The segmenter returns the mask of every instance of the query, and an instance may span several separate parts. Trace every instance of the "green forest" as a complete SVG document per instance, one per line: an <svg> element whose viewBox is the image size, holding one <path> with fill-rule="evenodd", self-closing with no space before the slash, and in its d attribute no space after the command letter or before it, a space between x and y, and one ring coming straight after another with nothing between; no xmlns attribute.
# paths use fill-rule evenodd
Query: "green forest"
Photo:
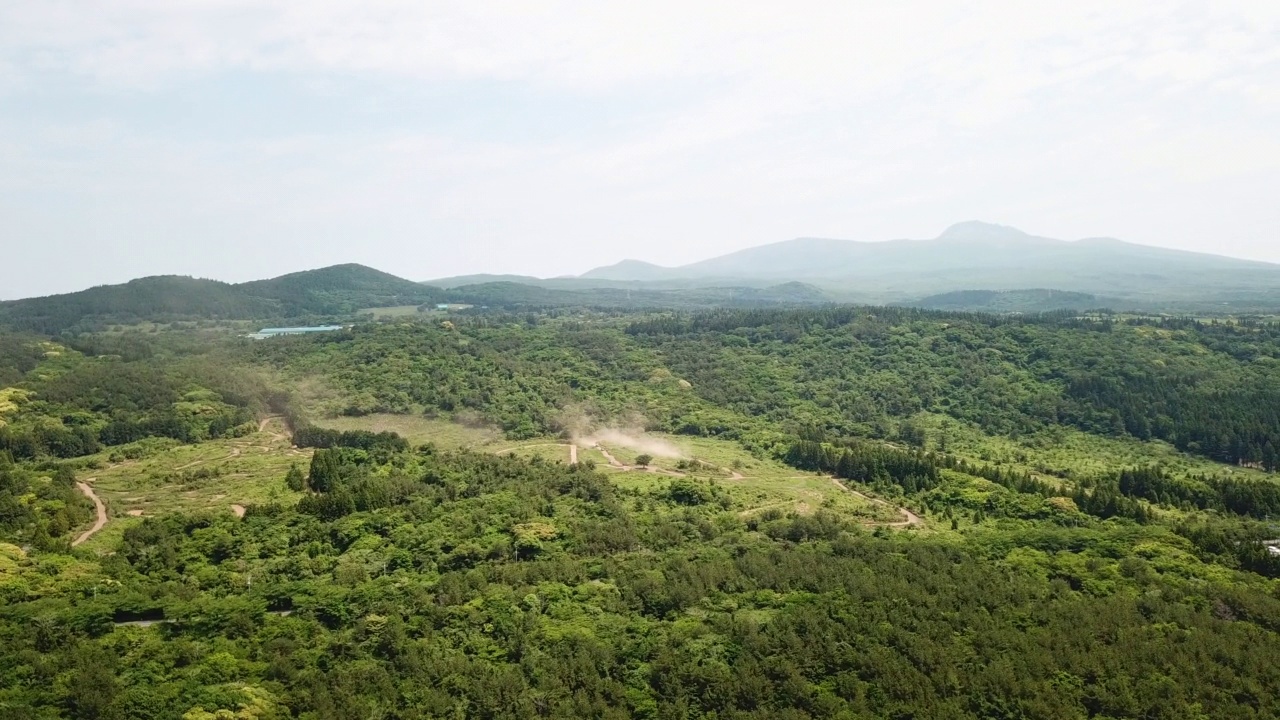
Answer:
<svg viewBox="0 0 1280 720"><path fill-rule="evenodd" d="M559 306L357 318L361 294L318 294L281 280L234 291L269 307L227 310L255 317L308 313L348 321L341 331L254 341L227 323L78 320L74 306L12 320L0 334L0 718L662 718L938 718L1260 719L1280 717L1280 557L1268 543L1280 538L1280 324L1264 318L1193 318L1069 312L1011 315L845 306L690 309Z"/></svg>

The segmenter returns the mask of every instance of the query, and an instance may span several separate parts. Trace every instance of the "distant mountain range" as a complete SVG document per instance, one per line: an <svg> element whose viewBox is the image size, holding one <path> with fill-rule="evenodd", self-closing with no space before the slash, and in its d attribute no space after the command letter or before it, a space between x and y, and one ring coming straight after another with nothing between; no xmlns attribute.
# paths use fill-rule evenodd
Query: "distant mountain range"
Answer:
<svg viewBox="0 0 1280 720"><path fill-rule="evenodd" d="M575 278L510 278L515 282L568 289L627 286L632 288L740 286L759 287L786 282L803 282L818 288L834 301L918 304L925 298L968 290L1017 291L1025 294L999 298L1002 303L1016 304L1018 298L1033 300L1026 288L1053 288L1066 294L1035 296L1032 306L1069 301L1074 305L1092 295L1118 307L1181 310L1220 308L1241 310L1280 306L1280 265L1134 244L1108 237L1067 241L1035 236L1011 227L974 221L956 224L934 239L869 242L816 238L802 238L751 248L677 267L666 267L631 259L587 272ZM457 287L456 279L443 279L432 284Z"/></svg>
<svg viewBox="0 0 1280 720"><path fill-rule="evenodd" d="M1280 265L1137 245L1105 237L1068 241L1038 237L1004 226L969 221L953 226L935 239L874 242L803 238L747 249L680 267L664 267L631 259L573 277L543 279L516 275L472 275L418 283L361 265L340 265L239 284L177 276L158 276L61 295L0 302L0 326L51 334L97 329L105 325L182 320L319 320L351 317L359 309L454 302L510 310L562 307L681 309L723 307L807 305L837 302L908 305L935 309L1007 313L1100 308L1170 312L1280 312Z"/></svg>
<svg viewBox="0 0 1280 720"><path fill-rule="evenodd" d="M775 306L828 303L830 299L819 289L800 283L782 283L769 287L726 287L640 288L568 283L572 287L544 287L535 283L483 280L446 289L419 283L361 265L347 264L289 274L276 278L236 284L181 276L157 276L60 295L0 302L0 327L49 334L100 330L109 325L202 320L252 320L266 323L289 322L323 322L354 317L357 311L370 308L433 305L439 303L460 303L505 310L523 310L562 307L685 309L728 306Z"/></svg>
<svg viewBox="0 0 1280 720"><path fill-rule="evenodd" d="M1214 273L1251 274L1280 278L1280 265L1133 244L1110 238L1091 238L1075 241L1064 241L1030 235L1014 228L978 222L957 223L934 239L867 242L813 238L803 238L751 248L683 266L668 268L633 260L591 270L583 278L620 281L655 281L697 278L750 278L774 280L800 280L819 284L851 280L870 281L878 288L899 289L947 282L953 285L945 290L1045 287L1109 294L1133 279L1145 287L1162 280L1179 281Z"/></svg>

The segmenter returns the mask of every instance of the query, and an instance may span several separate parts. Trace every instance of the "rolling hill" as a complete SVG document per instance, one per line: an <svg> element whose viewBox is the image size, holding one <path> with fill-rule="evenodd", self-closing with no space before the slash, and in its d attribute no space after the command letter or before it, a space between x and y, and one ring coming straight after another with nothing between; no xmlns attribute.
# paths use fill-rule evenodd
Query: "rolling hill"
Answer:
<svg viewBox="0 0 1280 720"><path fill-rule="evenodd" d="M680 288L580 287L572 290L534 284L510 282L488 282L456 287L449 291L456 301L487 307L514 310L561 307L584 307L618 309L691 309L713 307L768 307L824 304L831 301L830 297L818 288L797 281L762 288L723 286Z"/></svg>
<svg viewBox="0 0 1280 720"><path fill-rule="evenodd" d="M349 264L289 274L273 279L234 284L182 276L151 276L116 285L100 286L73 293L4 302L0 303L0 323L18 329L52 334L116 323L129 324L144 321L168 322L177 320L284 319L347 314L363 307L439 302L447 298L443 290L423 285L361 265Z"/></svg>
<svg viewBox="0 0 1280 720"><path fill-rule="evenodd" d="M352 316L359 309L454 302L508 310L525 310L564 307L681 309L822 304L831 300L822 290L796 281L767 287L702 286L688 287L641 287L636 282L604 287L576 279L520 282L492 281L464 284L447 289L415 282L362 265L345 264L237 284L180 276L147 277L118 285L101 286L74 293L0 302L0 326L50 335L100 329L108 325L197 320L255 320L263 322L308 322Z"/></svg>
<svg viewBox="0 0 1280 720"><path fill-rule="evenodd" d="M289 274L268 280L252 281L235 286L251 296L269 298L278 302L283 312L292 315L349 313L361 308L444 302L448 298L444 290L421 284L359 264L344 264Z"/></svg>
<svg viewBox="0 0 1280 720"><path fill-rule="evenodd" d="M363 308L455 302L506 309L565 307L687 309L706 307L803 305L848 302L1004 313L1104 307L1161 312L1277 312L1280 308L1280 265L1138 245L1108 238L1066 241L1034 236L1010 227L970 222L954 225L935 239L874 242L805 238L755 247L672 269L632 259L575 276L544 279L515 275L471 275L421 284L362 265L344 264L238 284L180 276L158 276L61 295L0 302L0 325L50 335L146 321L213 320L308 321L349 316Z"/></svg>
<svg viewBox="0 0 1280 720"><path fill-rule="evenodd" d="M1089 294L1045 289L1027 289L1004 291L980 290L965 290L929 296L906 304L911 306L938 310L1001 313L1030 313L1069 309L1080 310L1103 308L1120 309L1123 304L1113 299Z"/></svg>

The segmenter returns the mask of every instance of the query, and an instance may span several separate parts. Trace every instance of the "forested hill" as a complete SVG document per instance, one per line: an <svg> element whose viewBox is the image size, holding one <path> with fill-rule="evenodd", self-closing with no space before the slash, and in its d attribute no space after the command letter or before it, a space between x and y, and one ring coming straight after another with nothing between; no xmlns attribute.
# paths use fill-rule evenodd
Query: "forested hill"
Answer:
<svg viewBox="0 0 1280 720"><path fill-rule="evenodd" d="M358 264L347 264L285 275L274 279L235 284L181 276L144 277L124 284L94 287L80 292L0 303L0 323L17 329L51 334L80 329L94 329L106 324L199 319L265 319L339 315L366 307L417 304L444 301L445 292Z"/></svg>
<svg viewBox="0 0 1280 720"><path fill-rule="evenodd" d="M1125 303L1111 298L1103 298L1096 295L1047 289L1027 289L1004 291L982 290L967 290L933 295L906 304L915 307L942 310L978 312L1011 313L1046 312L1065 309L1084 310L1100 308L1121 309Z"/></svg>
<svg viewBox="0 0 1280 720"><path fill-rule="evenodd" d="M758 307L819 305L831 302L831 298L819 289L803 283L794 282L762 287L736 287L644 288L636 289L613 287L558 289L517 282L500 281L460 286L447 291L455 301L497 309L514 310L563 308L569 307L623 310L628 309L702 309L718 307Z"/></svg>
<svg viewBox="0 0 1280 720"><path fill-rule="evenodd" d="M285 312L292 315L315 314L340 314L367 307L381 307L446 301L446 294L441 289L424 285L358 264L344 264L319 269L294 273L271 279L244 283L236 287L250 295L270 298L277 301Z"/></svg>
<svg viewBox="0 0 1280 720"><path fill-rule="evenodd" d="M832 299L816 287L793 281L766 287L676 287L637 289L621 287L552 288L509 281L476 283L447 289L411 281L358 264L345 264L237 284L180 276L146 277L118 285L101 286L74 293L0 303L0 325L16 330L49 334L99 330L109 325L188 320L285 320L308 321L346 317L366 308L424 305L449 302L520 311L557 308L638 309L702 309L714 307L763 307L825 304Z"/></svg>

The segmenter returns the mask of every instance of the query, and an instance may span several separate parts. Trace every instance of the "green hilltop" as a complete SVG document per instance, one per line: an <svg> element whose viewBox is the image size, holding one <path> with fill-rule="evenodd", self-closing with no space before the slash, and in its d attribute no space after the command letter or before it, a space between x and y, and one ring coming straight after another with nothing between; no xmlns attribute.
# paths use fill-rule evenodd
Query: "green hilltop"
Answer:
<svg viewBox="0 0 1280 720"><path fill-rule="evenodd" d="M143 321L208 320L241 320L343 315L367 307L430 303L444 301L443 291L358 264L347 264L294 273L271 279L235 284L183 276L146 277L118 285L99 286L79 292L0 303L0 322L18 329L52 334L75 329L87 329L106 324L130 324Z"/></svg>

